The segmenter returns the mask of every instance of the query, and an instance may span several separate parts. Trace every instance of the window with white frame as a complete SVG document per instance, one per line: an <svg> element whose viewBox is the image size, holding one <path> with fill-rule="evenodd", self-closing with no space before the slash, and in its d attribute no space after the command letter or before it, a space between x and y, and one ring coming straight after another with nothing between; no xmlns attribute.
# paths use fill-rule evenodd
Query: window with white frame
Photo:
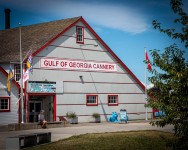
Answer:
<svg viewBox="0 0 188 150"><path fill-rule="evenodd" d="M118 95L108 95L108 105L118 105Z"/></svg>
<svg viewBox="0 0 188 150"><path fill-rule="evenodd" d="M98 95L87 95L86 98L86 105L89 106L97 106L98 104Z"/></svg>
<svg viewBox="0 0 188 150"><path fill-rule="evenodd" d="M76 37L77 43L84 43L84 27L78 26L76 28Z"/></svg>
<svg viewBox="0 0 188 150"><path fill-rule="evenodd" d="M14 66L14 79L18 82L20 80L21 76L21 69L19 64L18 64Z"/></svg>
<svg viewBox="0 0 188 150"><path fill-rule="evenodd" d="M6 111L10 111L10 98L0 97L0 112Z"/></svg>

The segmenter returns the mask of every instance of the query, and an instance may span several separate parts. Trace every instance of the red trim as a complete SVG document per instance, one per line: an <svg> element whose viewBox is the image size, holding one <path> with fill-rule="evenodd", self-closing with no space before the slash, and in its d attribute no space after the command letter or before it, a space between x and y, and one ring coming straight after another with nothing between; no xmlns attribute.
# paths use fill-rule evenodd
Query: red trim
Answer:
<svg viewBox="0 0 188 150"><path fill-rule="evenodd" d="M54 101L54 116L53 114L54 118L54 121L56 121L56 95L55 93L53 97Z"/></svg>
<svg viewBox="0 0 188 150"><path fill-rule="evenodd" d="M21 114L20 106L21 104L19 99L17 106L18 104L18 123L21 123L21 115L20 112ZM19 89L19 94L21 94L21 89ZM19 95L19 97L20 97L20 96Z"/></svg>
<svg viewBox="0 0 188 150"><path fill-rule="evenodd" d="M8 79L8 74L0 65L0 70ZM20 85L13 79L12 81L16 86L19 90L20 89Z"/></svg>
<svg viewBox="0 0 188 150"><path fill-rule="evenodd" d="M57 93L28 93L28 96L52 96L56 94Z"/></svg>
<svg viewBox="0 0 188 150"><path fill-rule="evenodd" d="M90 94L86 95L86 106L98 106L98 95L93 94ZM88 103L88 97L91 96L96 96L96 103Z"/></svg>
<svg viewBox="0 0 188 150"><path fill-rule="evenodd" d="M118 106L118 95L113 94L109 94L111 95L108 95L108 106ZM116 98L116 103L109 103L110 96L115 96Z"/></svg>
<svg viewBox="0 0 188 150"><path fill-rule="evenodd" d="M9 109L5 110L0 110L0 112L10 112L11 108L10 107L10 97L0 97L0 99L8 99L8 103L9 107L8 105Z"/></svg>
<svg viewBox="0 0 188 150"><path fill-rule="evenodd" d="M140 81L131 71L117 56L106 44L97 34L90 26L85 20L81 17L79 20L87 27L98 40L109 52L119 63L133 78L141 87L145 92L145 87Z"/></svg>
<svg viewBox="0 0 188 150"><path fill-rule="evenodd" d="M84 44L84 27L82 26L76 26L76 43L83 44ZM78 33L77 29L80 28L82 29L82 41L78 41Z"/></svg>
<svg viewBox="0 0 188 150"><path fill-rule="evenodd" d="M29 94L25 93L26 98L25 99L26 103L26 107L25 111L26 109L25 113L26 119L26 123L30 122L29 121L29 111L28 113L29 108L29 104L28 99L29 101L28 95Z"/></svg>

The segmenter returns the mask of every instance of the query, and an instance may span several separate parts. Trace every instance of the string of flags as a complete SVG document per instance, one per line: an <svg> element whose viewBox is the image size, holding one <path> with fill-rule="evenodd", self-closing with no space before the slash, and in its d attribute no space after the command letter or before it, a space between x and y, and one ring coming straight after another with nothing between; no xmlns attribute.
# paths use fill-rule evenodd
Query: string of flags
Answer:
<svg viewBox="0 0 188 150"><path fill-rule="evenodd" d="M28 58L26 65L27 69L25 73L23 75L23 82L27 81L29 78L29 72L31 72L32 74L33 70L33 61L32 52Z"/></svg>
<svg viewBox="0 0 188 150"><path fill-rule="evenodd" d="M27 69L31 72L33 72L33 60L32 53L31 53L27 61Z"/></svg>
<svg viewBox="0 0 188 150"><path fill-rule="evenodd" d="M29 57L30 58L28 58L26 66L27 66L27 70L26 71L23 75L23 83L29 79L29 72L31 72L32 74L33 70L33 58L31 53ZM8 95L10 96L11 90L11 82L14 78L13 72L10 64L9 72L8 75L6 88L7 88Z"/></svg>

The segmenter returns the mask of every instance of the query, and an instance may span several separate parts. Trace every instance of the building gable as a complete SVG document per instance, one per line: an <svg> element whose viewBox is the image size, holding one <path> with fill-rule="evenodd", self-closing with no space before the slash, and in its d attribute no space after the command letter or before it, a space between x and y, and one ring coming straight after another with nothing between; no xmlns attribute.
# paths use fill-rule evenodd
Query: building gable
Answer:
<svg viewBox="0 0 188 150"><path fill-rule="evenodd" d="M123 69L128 73L133 80L135 80L136 83L141 87L144 92L145 88L145 87L139 80L131 71L118 57L108 46L98 35L90 26L81 16L80 18L73 23L61 32L54 38L49 41L44 45L37 50L37 51L33 53L33 56L36 56L37 55L43 50L49 46L53 46L55 44L52 44L58 40L58 38L59 38L64 35L66 36L66 33L69 32L70 29L75 26L80 26L84 25L84 27L88 29L96 39L109 53L114 59L114 61L118 62ZM83 50L85 49L81 47L77 47L77 49L83 49ZM67 35L67 37L71 36L72 35ZM71 47L66 47L69 48ZM86 42L85 44L87 44ZM57 46L56 44L55 46Z"/></svg>

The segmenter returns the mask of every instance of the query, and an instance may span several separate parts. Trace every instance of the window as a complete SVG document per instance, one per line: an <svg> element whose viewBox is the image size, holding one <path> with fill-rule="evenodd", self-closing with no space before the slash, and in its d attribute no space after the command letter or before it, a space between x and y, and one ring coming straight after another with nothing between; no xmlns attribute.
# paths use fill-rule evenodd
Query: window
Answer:
<svg viewBox="0 0 188 150"><path fill-rule="evenodd" d="M10 111L10 98L2 97L0 97L0 112L5 112Z"/></svg>
<svg viewBox="0 0 188 150"><path fill-rule="evenodd" d="M98 95L87 95L86 98L86 105L89 106L98 106Z"/></svg>
<svg viewBox="0 0 188 150"><path fill-rule="evenodd" d="M20 80L21 76L21 69L19 64L17 65L15 65L14 68L14 79L18 82Z"/></svg>
<svg viewBox="0 0 188 150"><path fill-rule="evenodd" d="M76 37L77 43L82 43L83 45L84 41L84 27L77 26L76 29Z"/></svg>
<svg viewBox="0 0 188 150"><path fill-rule="evenodd" d="M108 105L111 106L117 106L118 104L118 95L108 95Z"/></svg>

